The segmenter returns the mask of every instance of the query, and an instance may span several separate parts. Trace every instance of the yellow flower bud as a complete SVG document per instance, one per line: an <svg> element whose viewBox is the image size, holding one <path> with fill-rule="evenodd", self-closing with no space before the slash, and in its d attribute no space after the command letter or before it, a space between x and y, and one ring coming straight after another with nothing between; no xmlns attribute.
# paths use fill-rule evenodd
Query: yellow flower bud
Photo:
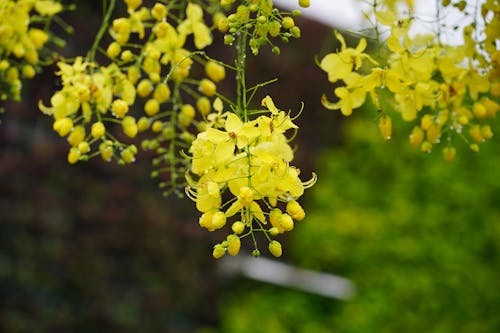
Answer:
<svg viewBox="0 0 500 333"><path fill-rule="evenodd" d="M35 47L37 49L41 48L48 40L48 36L44 31L40 29L33 28L29 30L28 34L29 38Z"/></svg>
<svg viewBox="0 0 500 333"><path fill-rule="evenodd" d="M412 132L409 137L410 144L416 147L420 146L424 138L424 133L422 129L420 127L416 126L415 126L412 131Z"/></svg>
<svg viewBox="0 0 500 333"><path fill-rule="evenodd" d="M308 8L310 5L310 0L299 0L299 6L304 8Z"/></svg>
<svg viewBox="0 0 500 333"><path fill-rule="evenodd" d="M167 102L171 95L171 93L170 89L168 85L164 83L161 83L156 86L153 96L154 100L155 99L160 103Z"/></svg>
<svg viewBox="0 0 500 333"><path fill-rule="evenodd" d="M213 230L222 228L226 223L226 218L225 214L221 211L218 211L213 214L211 222L212 228L215 229Z"/></svg>
<svg viewBox="0 0 500 333"><path fill-rule="evenodd" d="M483 100L482 103L485 107L487 111L487 116L491 118L495 117L496 112L500 109L500 105L496 102L490 99L487 98Z"/></svg>
<svg viewBox="0 0 500 333"><path fill-rule="evenodd" d="M207 211L200 216L199 220L199 224L200 226L210 230L212 229L212 223L213 211Z"/></svg>
<svg viewBox="0 0 500 333"><path fill-rule="evenodd" d="M386 115L382 115L380 118L379 123L379 129L382 135L382 136L385 140L389 140L391 138L392 130L392 121L390 117Z"/></svg>
<svg viewBox="0 0 500 333"><path fill-rule="evenodd" d="M127 8L133 11L137 8L142 4L142 0L125 0L123 1L127 4Z"/></svg>
<svg viewBox="0 0 500 333"><path fill-rule="evenodd" d="M235 234L239 234L243 233L245 228L245 224L244 223L240 221L237 221L232 224L232 230Z"/></svg>
<svg viewBox="0 0 500 333"><path fill-rule="evenodd" d="M114 152L113 148L113 144L112 141L108 140L106 140L100 144L99 148L101 156L104 161L110 161L112 157Z"/></svg>
<svg viewBox="0 0 500 333"><path fill-rule="evenodd" d="M123 131L128 137L133 138L137 135L138 131L138 129L135 118L131 116L126 116L122 121L122 127Z"/></svg>
<svg viewBox="0 0 500 333"><path fill-rule="evenodd" d="M158 21L162 21L166 17L167 13L167 9L164 5L160 3L156 3L153 7L151 11L152 16Z"/></svg>
<svg viewBox="0 0 500 333"><path fill-rule="evenodd" d="M92 137L97 139L98 138L102 137L105 133L105 127L103 123L101 122L95 122L93 125L92 123L91 132Z"/></svg>
<svg viewBox="0 0 500 333"><path fill-rule="evenodd" d="M230 235L227 237L228 245L227 249L228 253L232 256L236 256L239 253L241 245L241 241L239 237L238 236L233 234L234 235Z"/></svg>
<svg viewBox="0 0 500 333"><path fill-rule="evenodd" d="M208 79L202 79L199 84L198 90L203 94L209 97L214 95L216 91L216 87L215 83Z"/></svg>
<svg viewBox="0 0 500 333"><path fill-rule="evenodd" d="M120 58L121 60L125 62L127 62L131 61L134 55L133 54L130 50L125 50L121 53ZM131 84L133 84L137 81L135 81Z"/></svg>
<svg viewBox="0 0 500 333"><path fill-rule="evenodd" d="M481 128L481 133L485 140L486 139L491 139L493 136L493 131L492 131L490 126L488 125L483 125Z"/></svg>
<svg viewBox="0 0 500 333"><path fill-rule="evenodd" d="M496 97L500 97L500 81L496 81L491 84L490 91L492 96Z"/></svg>
<svg viewBox="0 0 500 333"><path fill-rule="evenodd" d="M137 123L138 130L139 132L143 132L147 130L149 128L150 122L148 118L146 117L141 117Z"/></svg>
<svg viewBox="0 0 500 333"><path fill-rule="evenodd" d="M421 144L420 148L422 152L426 153L430 153L432 149L432 144L430 142L426 141L425 141Z"/></svg>
<svg viewBox="0 0 500 333"><path fill-rule="evenodd" d="M294 22L293 18L289 17L284 17L282 21L282 26L286 29L290 29L295 26L295 22Z"/></svg>
<svg viewBox="0 0 500 333"><path fill-rule="evenodd" d="M224 79L226 74L224 66L221 65L213 61L210 61L206 63L205 68L205 72L209 79L210 78L213 82L218 82Z"/></svg>
<svg viewBox="0 0 500 333"><path fill-rule="evenodd" d="M79 126L74 127L68 137L68 142L69 142L71 146L76 146L80 144L85 138L85 129L83 126L79 125Z"/></svg>
<svg viewBox="0 0 500 333"><path fill-rule="evenodd" d="M487 114L487 112L486 107L482 104L477 102L475 103L474 104L472 110L475 116L480 119L484 118Z"/></svg>
<svg viewBox="0 0 500 333"><path fill-rule="evenodd" d="M163 123L159 120L157 120L153 122L152 127L152 131L156 133L161 132L163 128Z"/></svg>
<svg viewBox="0 0 500 333"><path fill-rule="evenodd" d="M115 116L119 118L123 118L128 111L129 109L128 105L124 100L120 99L117 99L113 101L111 107L112 112Z"/></svg>
<svg viewBox="0 0 500 333"><path fill-rule="evenodd" d="M273 21L268 24L268 30L269 34L273 37L277 37L279 35L281 28L281 26L279 22L277 21Z"/></svg>
<svg viewBox="0 0 500 333"><path fill-rule="evenodd" d="M211 110L211 105L210 100L206 97L202 97L197 100L196 105L197 108L200 113L205 116L209 114Z"/></svg>
<svg viewBox="0 0 500 333"><path fill-rule="evenodd" d="M479 148L478 144L472 144L471 143L470 148L473 152L479 152Z"/></svg>
<svg viewBox="0 0 500 333"><path fill-rule="evenodd" d="M303 209L299 203L295 200L292 200L287 203L286 208L287 213L295 220L299 221L304 219L305 215L305 213Z"/></svg>
<svg viewBox="0 0 500 333"><path fill-rule="evenodd" d="M446 161L450 163L454 161L456 154L456 149L453 147L444 147L442 153L443 151L443 156Z"/></svg>
<svg viewBox="0 0 500 333"><path fill-rule="evenodd" d="M65 117L55 121L53 125L53 129L61 136L65 136L69 134L73 127L73 122L71 118L70 118Z"/></svg>
<svg viewBox="0 0 500 333"><path fill-rule="evenodd" d="M226 251L226 249L220 244L216 244L213 249L213 253L212 254L215 259L218 259L224 256Z"/></svg>
<svg viewBox="0 0 500 333"><path fill-rule="evenodd" d="M270 242L268 247L271 254L276 257L280 257L282 254L282 248L281 243L275 240L274 240Z"/></svg>
<svg viewBox="0 0 500 333"><path fill-rule="evenodd" d="M225 17L221 17L217 22L217 28L220 32L225 33L229 30L229 22L228 18L224 16Z"/></svg>
<svg viewBox="0 0 500 333"><path fill-rule="evenodd" d="M246 186L244 186L240 188L240 193L239 191L238 199L243 206L247 208L251 205L254 199L254 194L252 189Z"/></svg>
<svg viewBox="0 0 500 333"><path fill-rule="evenodd" d="M69 152L68 155L67 159L70 164L75 164L79 159L81 155L79 150L75 147L72 147Z"/></svg>
<svg viewBox="0 0 500 333"><path fill-rule="evenodd" d="M78 144L78 150L83 154L85 154L90 151L90 146L88 142L84 141L83 141Z"/></svg>
<svg viewBox="0 0 500 333"><path fill-rule="evenodd" d="M280 225L282 229L286 231L290 231L294 228L294 224L293 220L291 216L285 213L286 214L282 214L280 218Z"/></svg>
<svg viewBox="0 0 500 333"><path fill-rule="evenodd" d="M430 126L434 123L433 117L431 115L427 114L425 114L421 119L421 128L424 130L428 130Z"/></svg>
<svg viewBox="0 0 500 333"><path fill-rule="evenodd" d="M130 66L127 70L127 76L129 81L133 84L135 84L138 80L140 77L140 69L134 66Z"/></svg>
<svg viewBox="0 0 500 333"><path fill-rule="evenodd" d="M150 94L153 88L153 86L150 80L146 79L142 79L137 86L137 92L139 96L144 98Z"/></svg>
<svg viewBox="0 0 500 333"><path fill-rule="evenodd" d="M25 78L29 79L33 78L36 74L36 72L33 66L28 64L22 67L22 74Z"/></svg>
<svg viewBox="0 0 500 333"><path fill-rule="evenodd" d="M277 227L273 227L269 229L269 234L272 236L277 236L280 232L278 228Z"/></svg>
<svg viewBox="0 0 500 333"><path fill-rule="evenodd" d="M469 130L469 134L474 141L476 141L476 143L480 143L484 141L484 138L482 134L480 126L476 124L477 125L472 125Z"/></svg>
<svg viewBox="0 0 500 333"><path fill-rule="evenodd" d="M113 42L109 44L107 50L106 49L106 54L112 59L116 57L120 54L121 50L121 46L117 42Z"/></svg>
<svg viewBox="0 0 500 333"><path fill-rule="evenodd" d="M159 112L160 106L158 100L154 99L150 99L145 103L144 108L145 113L149 116L153 116L157 114Z"/></svg>
<svg viewBox="0 0 500 333"><path fill-rule="evenodd" d="M135 161L135 157L133 152L131 149L127 148L123 150L122 150L120 154L121 157L124 162L130 164L128 163L132 163Z"/></svg>
<svg viewBox="0 0 500 333"><path fill-rule="evenodd" d="M433 144L438 143L439 139L441 135L441 128L435 124L433 123L427 130L427 139L429 142Z"/></svg>

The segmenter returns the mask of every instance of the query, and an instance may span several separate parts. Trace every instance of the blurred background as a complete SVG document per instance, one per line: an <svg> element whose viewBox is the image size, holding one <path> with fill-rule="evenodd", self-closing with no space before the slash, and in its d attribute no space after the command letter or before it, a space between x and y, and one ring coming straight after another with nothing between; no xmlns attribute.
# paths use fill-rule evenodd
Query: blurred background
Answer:
<svg viewBox="0 0 500 333"><path fill-rule="evenodd" d="M121 167L95 160L70 166L66 161L67 145L52 129L52 122L37 110L38 99L47 100L56 84L50 68L25 87L23 102L6 104L0 127L0 332L198 332L202 333L303 332L500 332L500 143L497 137L481 146L481 152L475 155L457 139L457 161L448 165L437 151L427 156L411 148L407 142L409 127L395 119L393 139L384 143L377 130L377 111L369 109L356 111L348 120L321 107L320 94L332 94L332 87L314 61L337 47L330 28L299 18L303 37L281 48L281 57L274 56L269 50L249 59L249 82L256 83L279 77L278 82L261 90L262 95L270 94L281 109L298 110L302 101L306 109L297 122L301 129L297 138L296 162L306 179L313 170L319 175L318 183L301 199L308 215L289 235L280 239L284 244L284 256L280 261L293 266L342 276L353 282L357 292L345 301L250 279L242 275L222 275L219 263L211 258L211 247L222 234L209 234L198 226L198 215L192 201L163 197L154 180L150 180L151 165L143 154L133 166ZM101 1L79 1L77 10L63 16L77 31L68 41L67 57L88 51L101 20ZM213 45L212 51L225 55L224 45ZM494 131L500 133L498 121Z"/></svg>

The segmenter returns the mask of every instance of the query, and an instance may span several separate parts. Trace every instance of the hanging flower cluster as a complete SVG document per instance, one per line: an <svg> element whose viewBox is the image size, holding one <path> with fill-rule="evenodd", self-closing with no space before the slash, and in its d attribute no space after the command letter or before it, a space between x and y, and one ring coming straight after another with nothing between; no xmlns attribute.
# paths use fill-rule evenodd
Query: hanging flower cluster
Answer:
<svg viewBox="0 0 500 333"><path fill-rule="evenodd" d="M272 0L255 0L249 1L221 0L220 3L229 15L220 14L215 18L215 22L219 31L225 33L224 40L225 43L231 45L234 41L237 35L243 33L249 35L249 44L251 51L254 55L258 54L261 47L265 45L271 45L273 53L280 54L280 48L273 43L272 39L277 38L286 43L292 38L299 38L301 34L300 28L296 25L292 16L296 16L300 15L300 10L293 11L291 16L274 8ZM308 1L300 0L298 4L302 7L308 7L311 3ZM234 9L230 9L234 4L240 4Z"/></svg>
<svg viewBox="0 0 500 333"><path fill-rule="evenodd" d="M125 74L114 64L104 67L99 67L96 63L77 57L72 65L62 62L57 63L60 69L57 73L62 79L62 88L51 97L49 108L39 103L41 111L54 118L53 128L61 136L66 137L71 147L68 154L68 162L73 164L80 160L86 160L98 153L104 160L109 161L113 158L117 158L124 163L132 162L137 151L135 146L122 143L116 139L107 128L107 123L116 122L121 124L123 133L130 138L135 137L138 131L138 127L134 118L127 115L129 108L135 101L136 91L134 86ZM98 145L98 152L93 152L91 148L93 144Z"/></svg>
<svg viewBox="0 0 500 333"><path fill-rule="evenodd" d="M348 48L341 34L335 33L342 47L338 52L326 55L321 61L320 66L328 75L329 82L342 84L333 90L338 100L332 104L324 94L322 101L326 108L340 111L347 116L366 102L368 96L381 114L379 124L382 135L385 139L390 139L392 132L392 122L388 112L393 110L400 114L405 122L417 122L410 136L410 143L425 152L430 152L434 146L445 140L443 153L446 160L452 161L456 153L452 138L457 135L465 140L473 151L479 151L479 144L493 136L488 120L494 117L499 108L500 86L499 67L500 53L497 49L499 35L498 31L500 12L499 2L487 1L482 5L480 18L485 26L485 36L478 37L474 30L478 22L465 27L463 31L465 43L459 46L450 46L443 44L435 34L410 36L409 31L415 19L411 16L401 20L393 10L379 10L374 13L378 24L390 30L389 35L385 42L387 46L387 54L383 54L377 61L365 53L367 42L363 37L356 48ZM369 65L370 69L365 72L365 65ZM450 6L449 2L442 6Z"/></svg>
<svg viewBox="0 0 500 333"><path fill-rule="evenodd" d="M97 156L106 161L114 160L121 164L133 163L139 150L133 141L140 133L144 138L139 148L155 152L152 176L159 179L159 185L166 193L187 194L202 214L198 223L210 231L222 228L229 219L233 220L231 233L227 239L214 247L213 257L220 258L226 251L235 256L239 251L241 238L251 235L254 242L254 254L259 255L255 233L262 232L268 241L270 253L278 257L283 253L276 236L294 228L294 221L302 220L306 215L297 200L316 180L315 176L309 181L301 182L299 169L291 165L293 152L286 132L298 130L289 115L277 109L270 97L263 98L262 105L265 109L255 110L250 104L257 90L266 84L258 84L250 89L246 87L245 59L250 49L256 56L261 45L271 44L275 53L279 53L268 37L279 37L284 41L301 35L291 16L274 8L271 0L218 1L192 1L180 0L143 4L141 0L124 0L127 16L112 18L116 0L109 0L103 24L88 55L58 63L62 88L53 94L47 106L40 102L40 110L54 119L53 128L60 136L67 137L70 147L67 161L72 164ZM205 49L214 42L214 27L226 35L220 35L231 48L235 41L236 54L234 65L228 65L211 58ZM227 70L236 73L235 99L219 92L218 84L227 77ZM113 39L103 47L101 39L107 34ZM206 13L212 15L213 25L206 24Z"/></svg>
<svg viewBox="0 0 500 333"><path fill-rule="evenodd" d="M143 141L142 148L156 151L158 156L154 161L156 169L152 176L159 177L165 170L168 180L160 183L162 188L179 193L185 183L182 179L187 166L186 159L178 155L181 149L187 149L197 130L195 121L196 109L202 117L210 113L212 96L216 93L216 83L225 78L225 67L214 61L207 61L197 55L195 51L189 50L188 39L192 35L194 47L199 50L211 44L213 40L209 27L204 23L202 6L194 2L172 1L167 4L157 2L150 6L143 5L141 1L126 0L127 16L111 19L115 2L110 2L104 23L88 56L58 63L63 87L52 96L48 108L40 102L40 110L54 118L54 129L62 136L67 137L71 147L68 154L68 162L73 163L100 155L106 161L116 160L120 165L133 162L139 149L130 141L140 132L150 133L149 138ZM107 65L100 65L95 54L106 31L113 40L104 48ZM205 67L206 78L199 79L189 78L195 59ZM174 11L176 20L166 20L170 11Z"/></svg>
<svg viewBox="0 0 500 333"><path fill-rule="evenodd" d="M232 231L225 241L214 247L213 256L218 259L227 252L232 255L238 254L242 237L253 236L255 249L253 254L258 254L254 232L263 232L269 242L269 251L275 256L280 257L282 252L280 243L270 238L294 228L294 221L301 221L305 216L304 210L296 200L304 193L304 189L315 184L316 176L304 183L299 177L300 170L290 164L293 159L293 151L285 134L288 130L297 128L288 115L275 107L271 97L267 96L261 103L271 115L262 115L252 120L244 121L233 113L226 113L222 126L208 128L197 136L190 149L192 156L191 172L199 179L190 179L186 194L196 202L197 209L202 213L198 223L211 232L224 227L229 219L234 217L231 227ZM222 198L227 190L230 198L223 202ZM283 208L277 207L282 203Z"/></svg>
<svg viewBox="0 0 500 333"><path fill-rule="evenodd" d="M22 79L30 79L34 77L39 69L40 63L48 60L50 54L45 47L52 38L48 28L53 17L64 9L59 2L47 0L42 1L28 0L0 0L0 101L9 99L20 100L22 85Z"/></svg>

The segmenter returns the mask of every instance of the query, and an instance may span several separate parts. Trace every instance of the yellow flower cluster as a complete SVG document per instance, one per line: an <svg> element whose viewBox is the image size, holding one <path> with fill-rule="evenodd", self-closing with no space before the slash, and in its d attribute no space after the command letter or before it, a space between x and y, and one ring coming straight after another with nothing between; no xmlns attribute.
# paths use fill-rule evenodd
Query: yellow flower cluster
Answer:
<svg viewBox="0 0 500 333"><path fill-rule="evenodd" d="M40 59L40 52L49 39L49 33L45 30L38 28L34 25L35 18L37 18L41 27L55 15L63 9L61 4L56 1L44 0L45 1L25 0L14 1L12 0L0 0L0 86L2 86L0 100L4 100L11 98L15 100L19 100L22 86L21 78L31 79L35 76Z"/></svg>
<svg viewBox="0 0 500 333"><path fill-rule="evenodd" d="M302 220L306 214L296 200L304 193L304 189L313 185L316 180L315 176L307 182L302 182L299 177L300 171L289 163L293 160L293 152L284 133L297 127L286 113L277 109L268 95L261 103L271 115L262 115L255 119L245 121L233 113L226 113L220 127L209 127L197 136L190 149L191 156L191 172L199 178L195 181L189 177L189 186L186 191L189 197L195 201L197 209L202 213L198 223L210 231L221 229L227 224L227 220L235 216L231 226L232 232L225 241L215 246L213 256L218 259L227 252L232 255L237 255L241 243L240 238L251 235L254 240L254 233L258 231L265 234L269 242L269 251L276 256L280 256L282 252L280 243L270 238L294 228L294 221ZM231 198L223 203L222 196L229 191ZM259 253L255 242L255 254ZM283 208L278 207L279 202L283 204Z"/></svg>
<svg viewBox="0 0 500 333"><path fill-rule="evenodd" d="M273 53L280 54L280 49L272 43L271 38L279 38L284 42L288 42L290 38L299 38L301 34L300 28L296 25L292 16L301 15L299 11L293 11L291 16L274 8L272 0L247 0L241 2L231 14L227 15L220 13L216 16L214 20L218 30L226 34L224 38L225 43L231 45L235 39L237 34L245 33L249 35L249 45L253 54L257 55L261 47L268 44L272 46ZM230 7L238 2L235 0L220 0L221 5L227 12L231 11ZM302 7L309 7L309 1L300 0L299 2Z"/></svg>
<svg viewBox="0 0 500 333"><path fill-rule="evenodd" d="M115 160L122 164L134 162L137 151L136 146L122 142L121 134L133 139L139 132L151 131L152 137L141 144L144 149L155 149L159 156L154 163L158 170L152 174L157 175L165 168L164 164L180 164L177 179L182 179L186 165L182 165L183 158L178 157L180 149L186 149L194 137L187 129L195 120L195 108L183 100L182 93L192 96L197 96L194 102L202 115L208 115L212 106L209 98L216 94L216 83L225 77L225 68L216 62L199 60L205 65L207 77L201 80L188 80L195 56L187 47L188 37L192 35L194 46L200 50L213 42L210 30L203 20L203 9L199 4L187 3L182 13L176 12L185 19L173 25L166 20L171 7L177 10L182 1L172 1L168 5L158 2L149 7L142 4L141 0L125 0L127 16L112 19L107 30L114 40L104 48L110 64L101 67L94 59L93 53L88 58L77 57L73 64L60 62L59 67L63 88L52 96L50 107L40 105L41 111L54 117L54 129L62 136L67 136L71 147L67 160L72 163L99 155L106 161ZM113 131L114 124L121 124L121 131ZM98 152L92 149L92 144L98 144ZM181 181L176 187L183 187L185 182ZM170 174L173 170L169 165L166 169ZM107 29L105 21L101 29ZM136 108L142 108L143 112L137 112ZM140 43L130 41L140 39Z"/></svg>
<svg viewBox="0 0 500 333"><path fill-rule="evenodd" d="M54 118L53 128L61 136L66 137L71 147L68 156L68 162L72 164L96 155L90 147L94 144L99 144L99 153L104 160L109 161L113 158L117 159L122 163L132 163L137 150L135 146L120 143L107 128L110 123L120 123L124 134L131 138L135 137L139 130L134 117L127 115L130 106L134 103L136 95L135 87L124 73L114 64L104 67L97 67L97 64L89 62L81 57L77 57L72 65L62 62L58 62L59 70L58 74L62 81L62 88L51 97L49 108L40 102L39 107L41 111Z"/></svg>
<svg viewBox="0 0 500 333"><path fill-rule="evenodd" d="M190 1L178 0L145 4L140 0L122 0L128 11L124 17L113 17L115 0L110 0L104 20L88 56L58 63L62 88L54 93L48 106L39 103L40 110L54 119L53 128L61 136L66 137L70 145L68 160L71 164L97 156L107 161L115 160L122 164L134 162L138 150L131 140L142 132L145 136L140 148L155 151L153 177L159 178L159 185L168 194L172 192L180 194L179 188L185 188L185 193L196 202L197 209L202 213L198 224L211 231L223 228L232 219L231 233L224 241L214 247L213 256L219 258L227 252L234 256L239 252L242 238L250 235L254 244L254 254L258 255L255 233L262 232L267 239L270 254L281 257L283 247L273 237L293 229L295 221L304 220L305 212L297 200L316 180L315 176L305 183L299 179L300 170L290 164L294 155L285 132L298 129L289 115L277 108L269 96L261 100L264 109L249 111L249 104L260 85L247 89L245 83L245 59L248 46L256 55L260 46L270 43L269 36L284 39L301 36L292 17L275 10L271 0L245 0L227 17L223 10L230 12L235 1ZM204 50L213 42L212 29L205 22L205 14L211 14L216 27L225 33L226 44L233 44L228 39L237 39L235 65L227 65L209 57ZM218 83L225 79L227 68L236 74L236 101L218 92ZM95 54L101 49L109 64L101 65ZM113 40L102 48L100 42L107 31ZM204 71L191 69L196 65L202 66ZM300 1L300 5L307 6L309 1Z"/></svg>
<svg viewBox="0 0 500 333"><path fill-rule="evenodd" d="M494 117L499 108L498 99L500 95L500 79L498 65L500 53L493 45L498 45L499 34L498 23L500 11L498 4L493 5L493 1L488 1L483 5L481 18L486 27L486 39L480 41L473 39L473 24L464 28L464 46L446 46L434 35L418 35L412 38L409 33L414 18L399 18L392 10L377 11L375 15L377 22L391 31L386 42L388 54L382 54L378 62L364 52L368 44L363 37L355 49L347 46L342 35L336 32L336 36L341 45L340 51L326 55L321 61L320 66L328 75L329 81L333 83L342 82L334 91L338 101L331 103L324 94L321 101L326 108L340 111L347 116L365 103L368 95L381 114L379 124L380 131L386 140L392 136L392 121L387 111L394 110L399 113L404 121L417 123L410 135L410 143L425 152L430 152L433 146L441 142L444 136L446 140L446 147L442 150L446 160L452 161L456 153L452 143L452 134L457 134L468 142L473 151L479 151L479 144L493 135L487 120ZM370 65L370 70L364 71L364 65Z"/></svg>

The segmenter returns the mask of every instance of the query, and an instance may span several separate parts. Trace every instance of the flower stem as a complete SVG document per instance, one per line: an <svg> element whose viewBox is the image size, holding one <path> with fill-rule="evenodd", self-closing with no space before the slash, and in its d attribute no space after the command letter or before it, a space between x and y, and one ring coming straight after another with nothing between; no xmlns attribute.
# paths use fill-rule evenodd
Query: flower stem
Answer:
<svg viewBox="0 0 500 333"><path fill-rule="evenodd" d="M246 31L244 31L239 34L237 41L236 50L237 52L236 59L237 77L236 75L237 87L237 110L238 114L242 117L244 121L248 121L246 87L245 76L246 54L247 49L246 45L247 41Z"/></svg>
<svg viewBox="0 0 500 333"><path fill-rule="evenodd" d="M106 12L104 17L100 28L97 34L89 54L88 58L89 62L93 62L95 58L95 54L98 48L99 44L105 33L109 25L110 18L115 6L116 0L110 0L109 5Z"/></svg>

